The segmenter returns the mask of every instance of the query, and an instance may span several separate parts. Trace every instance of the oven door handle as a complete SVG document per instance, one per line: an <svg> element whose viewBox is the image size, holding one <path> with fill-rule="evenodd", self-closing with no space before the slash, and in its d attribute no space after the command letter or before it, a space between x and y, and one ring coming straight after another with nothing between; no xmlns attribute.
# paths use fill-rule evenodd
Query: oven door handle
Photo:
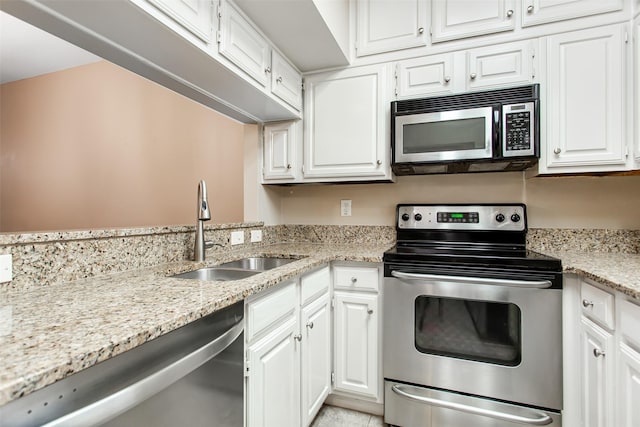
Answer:
<svg viewBox="0 0 640 427"><path fill-rule="evenodd" d="M407 390L409 387L396 384L390 388L395 393L409 399L439 407L460 411L476 415L484 416L504 421L540 426L548 425L552 423L553 419L548 415L544 413L538 412L532 409L529 412L537 417L529 417L472 406L461 403L443 400L431 397L413 394Z"/></svg>
<svg viewBox="0 0 640 427"><path fill-rule="evenodd" d="M458 276L453 276L426 274L399 272L401 271L391 271L391 275L399 279L411 280L446 281L454 281L458 283L469 284L484 284L498 286L525 288L532 288L543 289L551 287L552 285L551 281L547 280L532 281L526 280L516 280L492 278L482 278Z"/></svg>

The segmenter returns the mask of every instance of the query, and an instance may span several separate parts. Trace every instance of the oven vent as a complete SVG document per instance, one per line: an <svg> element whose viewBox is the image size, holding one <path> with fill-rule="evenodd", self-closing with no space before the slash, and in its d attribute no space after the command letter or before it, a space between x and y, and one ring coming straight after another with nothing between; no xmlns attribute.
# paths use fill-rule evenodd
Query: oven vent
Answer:
<svg viewBox="0 0 640 427"><path fill-rule="evenodd" d="M485 106L493 103L518 102L522 100L528 100L539 97L539 84L481 92L464 93L455 95L397 101L392 103L392 110L398 113L428 112L434 110L440 111L457 109L464 107Z"/></svg>

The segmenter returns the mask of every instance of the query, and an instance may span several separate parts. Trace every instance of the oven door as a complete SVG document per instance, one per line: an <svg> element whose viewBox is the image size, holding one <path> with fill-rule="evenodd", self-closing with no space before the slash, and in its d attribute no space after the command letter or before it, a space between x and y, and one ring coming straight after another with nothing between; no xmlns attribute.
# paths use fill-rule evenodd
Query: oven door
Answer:
<svg viewBox="0 0 640 427"><path fill-rule="evenodd" d="M390 380L460 392L532 406L558 410L562 409L562 342L561 289L546 289L551 286L551 282L443 276L392 271L392 277L384 277L384 377Z"/></svg>
<svg viewBox="0 0 640 427"><path fill-rule="evenodd" d="M394 155L394 163L433 162L464 160L491 159L493 155L493 138L497 134L500 118L500 108L489 107L395 116Z"/></svg>

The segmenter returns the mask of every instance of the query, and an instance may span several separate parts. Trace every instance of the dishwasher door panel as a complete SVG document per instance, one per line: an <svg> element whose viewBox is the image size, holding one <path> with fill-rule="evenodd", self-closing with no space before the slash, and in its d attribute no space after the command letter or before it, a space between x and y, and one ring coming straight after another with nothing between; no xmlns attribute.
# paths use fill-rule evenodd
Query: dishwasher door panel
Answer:
<svg viewBox="0 0 640 427"><path fill-rule="evenodd" d="M211 360L167 388L128 411L101 426L108 427L125 427L149 425L156 427L173 427L187 424L191 427L215 426L220 427L242 427L243 421L243 333L228 348Z"/></svg>

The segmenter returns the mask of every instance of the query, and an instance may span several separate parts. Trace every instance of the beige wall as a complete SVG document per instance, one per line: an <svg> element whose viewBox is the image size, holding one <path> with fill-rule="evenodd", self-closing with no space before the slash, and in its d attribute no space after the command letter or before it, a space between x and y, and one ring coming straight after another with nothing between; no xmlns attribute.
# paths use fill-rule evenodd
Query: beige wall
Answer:
<svg viewBox="0 0 640 427"><path fill-rule="evenodd" d="M0 231L25 231L189 224L195 222L197 184L200 179L207 180L213 223L243 221L243 163L244 125L108 62L100 62L37 77L0 85Z"/></svg>
<svg viewBox="0 0 640 427"><path fill-rule="evenodd" d="M528 207L530 228L585 228L640 229L640 176L614 177L598 177L524 178L522 173L506 173L441 175L398 177L396 184L318 185L283 187L279 188L282 223L303 224L347 224L394 225L395 205L399 203L456 203L491 202L525 202ZM340 217L340 199L352 199L352 217Z"/></svg>

